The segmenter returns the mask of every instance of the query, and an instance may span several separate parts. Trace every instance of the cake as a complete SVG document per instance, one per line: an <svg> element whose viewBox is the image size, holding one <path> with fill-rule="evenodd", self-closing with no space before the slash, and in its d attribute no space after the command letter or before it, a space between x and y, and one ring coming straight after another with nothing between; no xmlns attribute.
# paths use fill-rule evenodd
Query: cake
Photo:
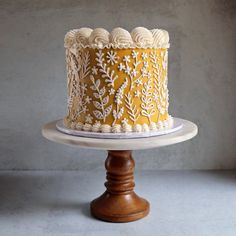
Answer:
<svg viewBox="0 0 236 236"><path fill-rule="evenodd" d="M129 32L122 28L115 28L110 33L106 30L102 28L98 28L94 29L86 28L75 29L68 32L65 36L64 44L66 51L67 83L68 95L68 111L63 123L67 128L84 131L111 133L146 132L150 132L170 128L173 124L173 119L168 113L168 87L167 89L169 35L167 31L160 29L149 30L143 27L138 27Z"/></svg>

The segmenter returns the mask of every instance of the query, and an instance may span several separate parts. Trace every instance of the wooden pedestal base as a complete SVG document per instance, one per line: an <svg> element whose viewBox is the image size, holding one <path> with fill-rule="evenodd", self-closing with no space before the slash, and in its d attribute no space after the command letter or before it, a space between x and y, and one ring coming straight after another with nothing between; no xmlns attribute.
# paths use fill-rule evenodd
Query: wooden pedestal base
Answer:
<svg viewBox="0 0 236 236"><path fill-rule="evenodd" d="M134 167L134 161L131 156L131 151L109 151L105 164L107 171L107 181L105 185L107 189L103 195L91 202L90 206L92 215L102 220L114 222L127 222L137 220L147 215L149 211L149 203L145 200L137 196L134 192L134 179L133 175ZM182 129L174 133L153 137L149 137L133 139L112 139L83 137L65 134L57 130L56 125L59 121L54 121L45 125L42 130L43 136L52 141L65 144L70 146L91 148L105 150L109 149L122 150L127 149L135 150L161 147L178 143L191 139L197 134L198 129L196 125L189 121L177 118L174 118L174 122L178 122L182 123L183 127Z"/></svg>
<svg viewBox="0 0 236 236"><path fill-rule="evenodd" d="M108 151L108 156L106 160L105 165L107 172L107 181L105 185L107 189L100 197L92 201L90 207L92 215L97 218L103 220L113 222L128 222L137 220L142 218L146 216L149 212L149 204L146 200L141 198L135 194L133 190L135 185L133 175L135 163L133 159L130 151Z"/></svg>

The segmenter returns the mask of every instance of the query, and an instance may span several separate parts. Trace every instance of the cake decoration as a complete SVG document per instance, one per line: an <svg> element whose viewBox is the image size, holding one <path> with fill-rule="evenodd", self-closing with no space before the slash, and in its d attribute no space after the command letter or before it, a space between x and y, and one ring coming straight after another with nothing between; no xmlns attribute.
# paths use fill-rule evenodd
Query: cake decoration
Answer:
<svg viewBox="0 0 236 236"><path fill-rule="evenodd" d="M138 27L134 29L133 29L131 33L132 38L134 43L138 46L142 47L143 46L150 46L150 48L153 44L153 37L152 32L147 29L143 27Z"/></svg>
<svg viewBox="0 0 236 236"><path fill-rule="evenodd" d="M93 31L91 28L84 28L86 27L82 28L76 31L75 34L75 39L76 43L86 45L88 45L89 41L89 37Z"/></svg>
<svg viewBox="0 0 236 236"><path fill-rule="evenodd" d="M72 49L74 45L77 47L104 48L112 48L110 47L117 48L169 48L169 35L167 31L160 29L155 29L149 30L143 27L137 27L133 29L130 33L126 30L119 27L113 29L110 34L107 30L101 28L97 28L93 30L89 28L83 27L83 28L71 30L65 36L65 47Z"/></svg>
<svg viewBox="0 0 236 236"><path fill-rule="evenodd" d="M122 47L122 46L124 47L128 47L133 45L133 41L131 36L129 32L126 30L118 27L118 28L113 29L110 36L110 43L112 43L114 45L118 45Z"/></svg>
<svg viewBox="0 0 236 236"><path fill-rule="evenodd" d="M110 33L106 30L102 28L97 28L93 30L90 35L88 39L89 40L89 44L92 45L98 46L99 47L103 47L101 46L105 45L109 44L110 41L109 36L110 38Z"/></svg>
<svg viewBox="0 0 236 236"><path fill-rule="evenodd" d="M110 33L106 30L102 28L93 29L85 28L70 31L66 34L65 39L67 74L68 100L68 113L64 120L65 126L74 129L95 132L112 133L131 132L148 132L167 128L172 126L173 119L168 115L168 104L167 71L169 39L168 32L160 29L149 30L143 27L137 27L130 32L121 28L115 28Z"/></svg>

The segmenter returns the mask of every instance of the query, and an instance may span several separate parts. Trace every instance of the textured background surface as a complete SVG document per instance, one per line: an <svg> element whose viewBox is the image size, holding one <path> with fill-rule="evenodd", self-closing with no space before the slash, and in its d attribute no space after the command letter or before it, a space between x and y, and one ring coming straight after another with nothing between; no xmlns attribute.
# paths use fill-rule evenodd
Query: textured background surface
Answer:
<svg viewBox="0 0 236 236"><path fill-rule="evenodd" d="M89 211L89 202L105 190L101 183L104 179L104 171L4 171L0 171L1 200L0 209L0 236L7 236L120 236L210 236L235 236L236 228L236 191L235 187L236 177L236 171L171 171L144 170L136 172L136 193L150 201L151 210L148 216L141 220L122 224L101 222L91 217Z"/></svg>
<svg viewBox="0 0 236 236"><path fill-rule="evenodd" d="M162 27L169 31L171 39L171 46L169 56L169 69L170 111L172 115L192 120L199 126L199 135L194 139L185 143L159 149L135 152L137 168L142 169L223 169L236 167L236 109L235 105L236 97L235 63L236 57L235 38L236 10L235 1L223 1L219 0L199 1L176 0L166 1L115 1L91 1L53 0L49 1L31 0L12 1L0 0L0 67L0 169L102 169L105 152L79 149L75 149L50 142L42 138L40 129L44 123L62 117L66 111L66 85L63 41L64 35L69 29L78 28L83 26L96 27L102 26L110 30L114 27L121 26L130 30L136 26L144 26L148 28Z"/></svg>

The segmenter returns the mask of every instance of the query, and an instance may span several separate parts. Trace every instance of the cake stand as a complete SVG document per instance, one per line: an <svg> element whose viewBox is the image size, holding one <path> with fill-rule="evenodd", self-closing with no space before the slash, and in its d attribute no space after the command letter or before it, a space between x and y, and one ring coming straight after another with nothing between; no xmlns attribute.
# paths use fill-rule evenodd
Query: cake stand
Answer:
<svg viewBox="0 0 236 236"><path fill-rule="evenodd" d="M117 222L128 222L140 219L146 216L149 212L149 202L138 196L134 191L134 169L135 163L132 157L132 150L136 150L156 148L182 142L191 139L197 134L198 130L197 126L193 123L189 121L181 119L183 125L181 129L172 133L159 136L140 138L118 139L111 139L84 137L69 135L61 132L57 130L56 125L57 121L54 121L47 124L42 128L42 135L46 138L52 141L76 147L80 147L92 149L108 150L108 155L105 164L107 181L105 183L106 190L102 195L91 202L90 206L91 214L95 217L104 221Z"/></svg>

